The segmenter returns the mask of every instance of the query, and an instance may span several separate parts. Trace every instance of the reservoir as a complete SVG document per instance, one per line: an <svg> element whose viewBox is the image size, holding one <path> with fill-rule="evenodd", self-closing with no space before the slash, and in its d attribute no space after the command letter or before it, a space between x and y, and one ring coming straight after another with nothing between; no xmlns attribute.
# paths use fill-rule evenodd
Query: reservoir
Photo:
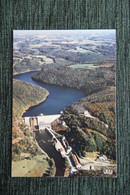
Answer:
<svg viewBox="0 0 130 195"><path fill-rule="evenodd" d="M84 97L85 95L83 91L67 87L53 85L41 83L33 80L32 77L33 74L37 73L37 71L35 72L30 72L22 74L16 75L15 74L14 79L16 79L31 83L35 85L37 85L44 88L48 90L49 94L49 95L46 100L42 103L36 106L29 109L25 112L23 116L36 116L41 114L42 113L46 115L48 115L59 114L63 109L68 107L68 106Z"/></svg>

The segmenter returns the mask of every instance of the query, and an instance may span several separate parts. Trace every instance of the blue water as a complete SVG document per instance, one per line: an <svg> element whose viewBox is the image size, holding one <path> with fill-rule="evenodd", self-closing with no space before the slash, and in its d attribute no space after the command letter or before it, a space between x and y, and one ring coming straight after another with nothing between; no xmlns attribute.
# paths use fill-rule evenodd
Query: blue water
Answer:
<svg viewBox="0 0 130 195"><path fill-rule="evenodd" d="M83 91L67 87L56 86L56 85L45 84L32 80L31 76L36 73L38 72L29 72L23 74L15 75L14 78L20 80L34 84L42 87L48 90L49 94L49 95L46 100L42 103L34 107L29 109L25 112L23 116L36 116L41 114L42 113L46 115L49 115L58 114L65 108L66 108L73 103L84 97L85 95Z"/></svg>

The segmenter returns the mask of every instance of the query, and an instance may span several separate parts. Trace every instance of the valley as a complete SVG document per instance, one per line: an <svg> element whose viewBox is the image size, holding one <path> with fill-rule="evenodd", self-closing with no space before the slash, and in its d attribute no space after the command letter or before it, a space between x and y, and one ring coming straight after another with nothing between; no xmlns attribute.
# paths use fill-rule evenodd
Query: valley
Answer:
<svg viewBox="0 0 130 195"><path fill-rule="evenodd" d="M13 75L15 75L32 71L38 71L37 73L32 75L32 79L37 82L51 85L55 85L63 87L68 87L80 90L84 92L85 96L77 101L68 106L63 109L63 117L59 118L59 122L55 121L52 125L55 131L59 134L66 137L69 144L78 155L80 154L86 158L88 152L92 153L96 152L100 154L100 156L105 155L110 160L114 167L116 166L116 110L115 106L116 96L115 98L116 84L115 78L116 70L116 55L115 32L111 30L106 31L104 30L90 30L86 31L84 30L80 31L80 30L57 31L51 30L53 31L34 31L31 35L29 31L23 34L21 30L16 36L14 31ZM20 116L31 106L27 99L27 104L23 104L23 100L29 97L29 91L32 91L29 84L25 87L26 83L23 84L24 88L17 84L22 81L14 81L14 105L13 109L14 116L18 114ZM50 94L44 89L37 88L41 94L37 94L37 96L30 94L31 101L33 101L33 105L35 105L46 99L46 97ZM92 176L97 174L102 176L103 172L100 170L92 172L93 173L79 171L79 176ZM68 128L63 128L59 124L64 120ZM17 96L21 91L25 91L25 97L21 97ZM90 115L85 115L85 112L89 112ZM114 175L116 175L116 169L114 168ZM28 88L28 92L23 89ZM78 176L77 172L74 176ZM106 173L105 176L109 176ZM19 106L20 112L18 109Z"/></svg>

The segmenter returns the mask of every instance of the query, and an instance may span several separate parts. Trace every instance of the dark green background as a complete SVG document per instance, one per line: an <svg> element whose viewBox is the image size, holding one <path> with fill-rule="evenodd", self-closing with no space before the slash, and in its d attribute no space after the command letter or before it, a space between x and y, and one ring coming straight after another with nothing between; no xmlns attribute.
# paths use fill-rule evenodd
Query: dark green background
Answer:
<svg viewBox="0 0 130 195"><path fill-rule="evenodd" d="M115 195L125 195L130 194L129 184L130 174L129 132L130 128L130 84L130 24L129 26L130 18L130 0L0 0L1 3L0 8L0 27L2 27L0 33L0 59L1 63L0 70L0 93L1 97L0 102L0 176L0 194L14 195L31 194L65 195L70 194L78 195L87 194L108 195L106 194ZM117 45L116 81L117 85L117 161L117 178L10 178L11 168L11 120L12 72L12 66L13 60L12 56L13 50L13 41L12 30L15 29L116 29Z"/></svg>

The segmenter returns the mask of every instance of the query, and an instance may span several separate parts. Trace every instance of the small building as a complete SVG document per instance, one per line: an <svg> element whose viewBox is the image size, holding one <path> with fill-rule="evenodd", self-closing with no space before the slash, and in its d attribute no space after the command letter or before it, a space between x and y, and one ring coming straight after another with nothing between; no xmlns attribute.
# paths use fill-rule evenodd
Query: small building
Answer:
<svg viewBox="0 0 130 195"><path fill-rule="evenodd" d="M85 110L84 113L84 115L88 117L92 117L90 113L89 114L88 110Z"/></svg>
<svg viewBox="0 0 130 195"><path fill-rule="evenodd" d="M68 144L64 135L62 138L62 143L65 148L65 150L68 146Z"/></svg>
<svg viewBox="0 0 130 195"><path fill-rule="evenodd" d="M63 115L63 111L60 111L60 114Z"/></svg>
<svg viewBox="0 0 130 195"><path fill-rule="evenodd" d="M30 157L30 154L28 153L21 153L21 155L19 156L26 158Z"/></svg>
<svg viewBox="0 0 130 195"><path fill-rule="evenodd" d="M105 169L107 170L103 170L103 173L106 175L112 175L113 174L113 170L109 169Z"/></svg>
<svg viewBox="0 0 130 195"><path fill-rule="evenodd" d="M77 158L76 155L72 154L72 156L76 166L76 168L80 168L81 166L79 163Z"/></svg>
<svg viewBox="0 0 130 195"><path fill-rule="evenodd" d="M68 148L66 150L66 154L69 154L72 150L72 149L69 145Z"/></svg>
<svg viewBox="0 0 130 195"><path fill-rule="evenodd" d="M66 153L64 148L61 143L57 140L57 143L56 141L55 146L56 150L60 152L63 157L65 154Z"/></svg>
<svg viewBox="0 0 130 195"><path fill-rule="evenodd" d="M107 161L107 157L105 156L101 156L100 155L99 160L104 162Z"/></svg>
<svg viewBox="0 0 130 195"><path fill-rule="evenodd" d="M86 109L84 112L85 115L88 115L89 113Z"/></svg>
<svg viewBox="0 0 130 195"><path fill-rule="evenodd" d="M65 152L66 153L63 147L59 149L60 152L62 156L65 156Z"/></svg>

